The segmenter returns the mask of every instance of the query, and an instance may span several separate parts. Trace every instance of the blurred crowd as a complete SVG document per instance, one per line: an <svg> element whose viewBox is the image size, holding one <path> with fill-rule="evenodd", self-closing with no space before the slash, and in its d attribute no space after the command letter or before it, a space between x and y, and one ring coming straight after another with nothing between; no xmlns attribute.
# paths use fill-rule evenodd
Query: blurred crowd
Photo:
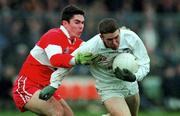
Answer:
<svg viewBox="0 0 180 116"><path fill-rule="evenodd" d="M60 14L63 7L69 4L75 4L86 11L86 16L85 29L82 38L86 41L97 33L97 27L99 20L105 17L112 17L118 20L120 26L125 26L136 32L138 34L145 44L151 59L151 72L140 84L142 96L142 107L146 108L150 106L164 106L169 109L180 109L180 43L180 0L0 0L0 109L8 107L11 97L10 92L12 85L14 79L18 73L23 62L30 50L38 40L44 32L51 28L59 27L60 23ZM87 67L79 66L71 73L74 75L85 75L89 74Z"/></svg>

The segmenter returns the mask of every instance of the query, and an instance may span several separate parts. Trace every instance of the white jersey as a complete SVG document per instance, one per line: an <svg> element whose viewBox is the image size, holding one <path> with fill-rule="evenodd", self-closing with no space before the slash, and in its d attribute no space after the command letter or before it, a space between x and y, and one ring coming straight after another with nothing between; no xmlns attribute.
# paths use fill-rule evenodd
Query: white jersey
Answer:
<svg viewBox="0 0 180 116"><path fill-rule="evenodd" d="M117 83L122 82L122 80L116 78L113 72L112 68L112 64L114 57L123 52L130 52L135 56L139 66L138 72L134 74L136 75L138 81L142 80L148 73L150 69L150 60L145 47L143 43L139 37L135 33L130 30L124 29L120 29L120 44L118 49L117 50L113 50L109 48L106 48L101 38L100 39L100 34L98 34L85 43L82 47L78 48L78 50L74 52L91 52L95 54L100 54L104 57L102 61L98 62L95 63L90 66L90 70L92 74L95 78L96 80L96 84L97 88L101 87L105 88L108 83L108 88L110 87L109 85L111 84L115 85L115 83ZM127 85L132 84L134 83L123 81L124 84Z"/></svg>
<svg viewBox="0 0 180 116"><path fill-rule="evenodd" d="M130 86L135 84L136 86L137 82L129 82L118 79L115 76L112 69L112 64L114 57L123 52L130 52L136 57L139 67L138 71L135 74L137 78L138 81L142 80L148 73L150 69L149 63L150 65L150 60L145 47L143 43L139 37L135 33L130 30L124 29L120 29L120 44L118 49L117 50L113 50L109 48L106 48L101 38L100 39L100 34L95 35L95 36L85 43L71 54L74 55L80 52L91 52L94 54L101 54L103 57L101 61L94 63L90 66L90 70L92 74L96 80L96 87L99 89L103 88L103 89L107 88L109 89L115 85L117 87L118 85L123 87L123 85ZM56 77L63 71L62 69L58 69L57 72L54 73Z"/></svg>

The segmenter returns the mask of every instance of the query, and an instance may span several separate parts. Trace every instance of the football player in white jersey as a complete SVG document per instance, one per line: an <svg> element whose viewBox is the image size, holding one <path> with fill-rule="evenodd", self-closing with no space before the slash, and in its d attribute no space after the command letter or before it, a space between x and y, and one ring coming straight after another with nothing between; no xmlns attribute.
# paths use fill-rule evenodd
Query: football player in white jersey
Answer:
<svg viewBox="0 0 180 116"><path fill-rule="evenodd" d="M138 116L140 101L138 85L138 81L140 81L147 75L150 70L150 60L145 47L142 41L137 34L130 30L125 28L119 28L118 24L115 19L110 18L106 18L101 20L99 24L99 34L96 35L79 48L72 53L72 55L76 55L80 52L91 52L95 54L99 55L92 63L90 66L90 70L92 74L96 81L96 87L103 103L108 111L110 116ZM139 67L138 71L134 74L129 71L130 70L124 69L122 70L118 68L112 71L112 63L114 58L119 54L124 52L128 52L132 54L136 57ZM58 68L51 76L51 84L45 88L40 94L48 98L49 98L53 92L50 88L56 88L60 85L63 78L71 69Z"/></svg>

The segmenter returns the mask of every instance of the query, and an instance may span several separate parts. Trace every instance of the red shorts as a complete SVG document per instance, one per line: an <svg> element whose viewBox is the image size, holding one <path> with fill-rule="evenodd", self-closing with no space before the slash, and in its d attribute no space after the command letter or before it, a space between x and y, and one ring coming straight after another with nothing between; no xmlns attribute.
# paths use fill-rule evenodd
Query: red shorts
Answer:
<svg viewBox="0 0 180 116"><path fill-rule="evenodd" d="M27 111L24 108L25 104L30 100L33 95L37 90L40 90L44 87L40 85L39 85L36 83L32 81L25 76L22 75L18 77L14 84L12 92L13 92L13 99L17 108L22 112ZM55 92L53 96L58 100L62 99L61 98L61 96L57 93Z"/></svg>

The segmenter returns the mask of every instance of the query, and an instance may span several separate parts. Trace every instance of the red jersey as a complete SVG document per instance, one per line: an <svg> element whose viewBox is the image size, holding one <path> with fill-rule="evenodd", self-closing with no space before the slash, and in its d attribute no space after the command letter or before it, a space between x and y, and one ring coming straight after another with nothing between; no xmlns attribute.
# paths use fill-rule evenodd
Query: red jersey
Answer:
<svg viewBox="0 0 180 116"><path fill-rule="evenodd" d="M21 69L20 74L25 76L29 79L43 86L47 86L50 82L49 82L51 75L54 71L55 68L61 67L68 68L72 67L69 63L71 59L74 56L70 55L73 51L79 47L82 42L83 41L79 38L75 38L75 39L72 43L70 39L69 40L69 35L66 29L62 26L59 28L55 28L50 30L42 36L33 49L31 50L29 55L28 56Z"/></svg>

